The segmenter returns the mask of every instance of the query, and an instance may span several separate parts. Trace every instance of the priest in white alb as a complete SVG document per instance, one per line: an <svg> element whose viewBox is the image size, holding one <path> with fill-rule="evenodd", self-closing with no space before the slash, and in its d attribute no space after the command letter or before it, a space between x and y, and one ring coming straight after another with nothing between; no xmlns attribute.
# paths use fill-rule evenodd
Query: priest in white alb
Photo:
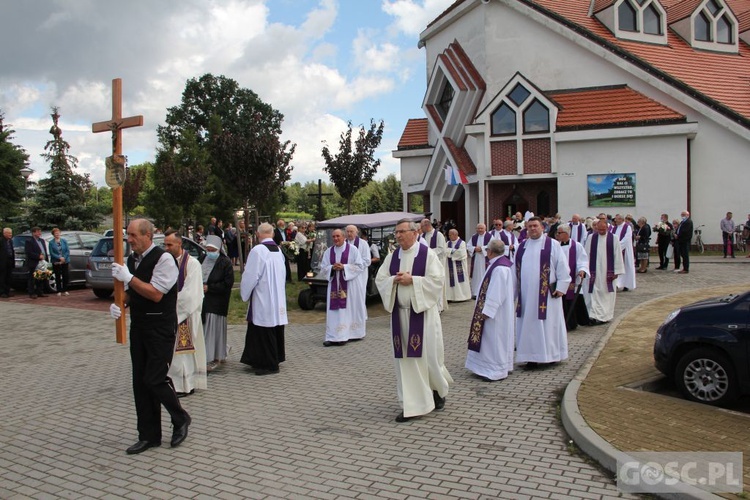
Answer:
<svg viewBox="0 0 750 500"><path fill-rule="evenodd" d="M449 240L447 244L447 254L445 268L447 282L446 293L446 298L448 301L459 302L471 299L471 290L469 276L467 244L460 238L456 229L449 229Z"/></svg>
<svg viewBox="0 0 750 500"><path fill-rule="evenodd" d="M332 234L333 246L325 250L321 262L321 272L328 278L326 310L327 308L325 339L323 345L328 347L345 345L352 338L363 338L365 330L365 312L358 302L351 297L351 292L357 285L357 278L366 271L366 264L362 262L362 258L358 249L347 242L342 229L335 229Z"/></svg>
<svg viewBox="0 0 750 500"><path fill-rule="evenodd" d="M369 268L372 259L371 254L371 250L368 241L359 237L359 230L356 225L349 225L345 227L347 242L359 252L361 262L364 268L354 281L350 282L349 293L349 298L352 303L352 307L357 307L361 309L357 316L364 318L361 329L351 330L349 340L354 341L362 339L366 334L367 306L366 302L367 296L367 288L369 276Z"/></svg>
<svg viewBox="0 0 750 500"><path fill-rule="evenodd" d="M563 299L563 308L566 320L566 327L569 332L576 329L578 325L588 325L590 321L584 299L581 293L583 286L583 280L588 276L589 268L589 262L587 253L583 245L571 238L571 227L565 224L561 224L557 227L555 236L568 260L568 264L570 271L571 281Z"/></svg>
<svg viewBox="0 0 750 500"><path fill-rule="evenodd" d="M505 256L509 258L513 262L515 262L515 254L519 244L519 241L513 230L515 225L513 221L505 221L503 224L503 229L498 232L496 238L500 240L504 243L505 252Z"/></svg>
<svg viewBox="0 0 750 500"><path fill-rule="evenodd" d="M420 222L421 235L418 240L429 247L437 256L442 266L445 266L447 255L447 244L445 236L433 226L429 219L425 218ZM439 305L440 312L447 308L446 290L447 286L447 279L444 284L443 298Z"/></svg>
<svg viewBox="0 0 750 500"><path fill-rule="evenodd" d="M472 236L467 244L467 250L470 263L471 277L470 281L472 298L476 297L487 267L488 260L486 248L492 238L492 234L488 232L485 223L479 223L476 227L477 232Z"/></svg>
<svg viewBox="0 0 750 500"><path fill-rule="evenodd" d="M595 222L594 231L588 238L585 246L589 259L589 276L584 282L583 287L584 295L590 319L589 324L593 326L609 322L613 319L616 300L616 283L618 276L624 273L625 269L619 239L609 231L606 219L599 219Z"/></svg>
<svg viewBox="0 0 750 500"><path fill-rule="evenodd" d="M480 378L489 382L505 379L513 369L514 362L515 322L515 272L514 265L504 253L504 243L494 238L489 244L487 249L490 263L485 275L481 280L481 285L476 300L475 308L471 322L468 343L468 350L465 367Z"/></svg>
<svg viewBox="0 0 750 500"><path fill-rule="evenodd" d="M285 360L285 343L284 334L285 326L288 322L286 303L286 270L287 260L281 249L274 241L274 227L268 223L263 223L258 226L257 235L260 242L252 248L248 256L247 263L241 279L240 293L242 300L249 303L246 318L248 323L244 350L240 361L254 369L256 375L260 376L279 373L279 364Z"/></svg>
<svg viewBox="0 0 750 500"><path fill-rule="evenodd" d="M417 223L403 220L398 223L395 233L399 247L387 256L376 277L376 283L385 309L391 313L391 326L392 344L397 383L397 394L403 410L396 418L396 422L404 422L444 407L449 386L454 382L445 366L442 327L438 306L443 299L444 267L433 251L417 242Z"/></svg>
<svg viewBox="0 0 750 500"><path fill-rule="evenodd" d="M542 222L539 217L531 217L526 223L528 238L521 243L516 253L516 270L518 278L518 290L516 314L516 362L526 363L526 369L533 369L546 364L554 363L567 359L568 355L567 333L563 313L562 298L570 283L571 279L567 260L558 242L544 234Z"/></svg>
<svg viewBox="0 0 750 500"><path fill-rule="evenodd" d="M176 259L179 271L177 284L178 288L177 305L178 332L173 359L168 371L178 397L183 397L194 393L195 389L207 389L206 352L201 314L204 295L201 264L182 248L182 238L180 233L174 230L169 230L165 233L164 242L165 249Z"/></svg>
<svg viewBox="0 0 750 500"><path fill-rule="evenodd" d="M615 286L623 291L634 290L636 287L636 276L635 259L633 243L633 234L632 225L623 218L622 214L616 214L614 218L614 223L611 227L610 230L619 241L622 251L624 267L624 272L619 275Z"/></svg>
<svg viewBox="0 0 750 500"><path fill-rule="evenodd" d="M569 224L570 232L570 238L575 241L576 241L582 245L584 245L586 240L588 236L588 230L584 222L581 218L579 214L573 214L573 215Z"/></svg>

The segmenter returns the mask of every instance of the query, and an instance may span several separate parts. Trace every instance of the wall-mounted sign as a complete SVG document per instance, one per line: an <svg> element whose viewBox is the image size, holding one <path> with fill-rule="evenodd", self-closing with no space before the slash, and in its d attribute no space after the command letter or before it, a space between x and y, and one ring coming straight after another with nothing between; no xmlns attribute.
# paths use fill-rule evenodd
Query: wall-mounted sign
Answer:
<svg viewBox="0 0 750 500"><path fill-rule="evenodd" d="M615 173L613 174L595 174L587 176L588 196L588 207L636 206L636 173Z"/></svg>

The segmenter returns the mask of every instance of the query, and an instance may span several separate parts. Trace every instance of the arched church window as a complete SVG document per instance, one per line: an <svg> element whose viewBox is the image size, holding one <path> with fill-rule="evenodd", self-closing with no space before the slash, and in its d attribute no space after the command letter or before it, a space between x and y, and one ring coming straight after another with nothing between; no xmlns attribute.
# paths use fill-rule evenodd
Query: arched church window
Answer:
<svg viewBox="0 0 750 500"><path fill-rule="evenodd" d="M636 10L630 2L630 0L624 0L620 5L618 9L618 26L620 30L633 32L638 31L637 22L637 14Z"/></svg>
<svg viewBox="0 0 750 500"><path fill-rule="evenodd" d="M550 128L549 123L549 111L539 100L535 99L531 105L523 112L523 121L524 133L543 132L549 132Z"/></svg>
<svg viewBox="0 0 750 500"><path fill-rule="evenodd" d="M491 135L516 134L516 113L505 102L492 114Z"/></svg>

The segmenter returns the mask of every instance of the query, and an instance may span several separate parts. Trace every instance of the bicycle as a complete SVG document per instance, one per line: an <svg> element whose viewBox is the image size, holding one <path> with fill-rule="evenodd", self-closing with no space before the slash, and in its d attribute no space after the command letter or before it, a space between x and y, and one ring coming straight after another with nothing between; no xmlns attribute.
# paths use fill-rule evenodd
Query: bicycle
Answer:
<svg viewBox="0 0 750 500"><path fill-rule="evenodd" d="M743 236L745 227L741 224L736 227L736 228L733 234L734 240L734 248L735 252L744 253L746 250L746 244L745 239Z"/></svg>
<svg viewBox="0 0 750 500"><path fill-rule="evenodd" d="M702 240L701 234L702 232L701 228L705 226L705 224L702 225L698 226L699 227L694 230L695 238L696 236L695 243L694 243L698 249L699 253L703 254L705 251L705 246Z"/></svg>

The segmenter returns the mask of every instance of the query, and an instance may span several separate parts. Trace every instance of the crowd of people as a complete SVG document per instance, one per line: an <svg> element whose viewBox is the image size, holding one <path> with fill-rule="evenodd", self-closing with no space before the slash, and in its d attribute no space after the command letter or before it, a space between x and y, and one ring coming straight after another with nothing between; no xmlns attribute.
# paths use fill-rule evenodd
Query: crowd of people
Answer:
<svg viewBox="0 0 750 500"><path fill-rule="evenodd" d="M445 233L438 230L434 221L400 221L394 230L395 244L376 272L375 283L385 309L391 314L391 337L398 398L402 409L395 419L399 424L444 408L453 379L445 365L441 313L452 303L475 300L468 331L465 368L485 382L505 380L519 363L532 370L554 365L568 358L568 332L580 326L600 325L613 320L617 293L636 289L636 273L647 273L651 238L655 232L661 269L667 269L672 258L679 273L688 273L692 222L686 210L677 221L664 214L652 228L645 218L603 214L584 219L575 214L566 222L560 216L541 218L529 213L493 222L491 231L484 223L477 224L476 233L463 240L454 224L441 225ZM112 264L113 277L125 284L131 319L131 353L139 437L126 453L136 454L161 444L160 406L168 410L173 426L171 446L179 446L187 437L191 419L179 399L207 387L207 374L227 360L227 315L235 271L229 249L237 244L238 232L213 219L205 232L200 225L194 233L208 252L202 265L182 249L182 235L174 229L165 233L165 250L153 245L154 226L141 218L130 223L127 236L133 251L125 265ZM299 258L315 242L316 234L313 223L287 224L281 219L276 224L262 223L255 229L257 244L251 247L240 283L240 298L248 303L245 345L240 360L259 376L277 374L286 358L284 330L288 322L285 287L292 279L289 259L297 261L299 279L303 278L310 266L310 255ZM368 268L381 260L380 251L353 225L332 231L332 245L323 252L319 271L328 279L323 347L341 346L366 338ZM118 319L124 311L112 303L111 316ZM730 213L720 226L730 232ZM64 255L64 246L56 237L57 254ZM725 243L725 257L734 257L732 248Z"/></svg>

